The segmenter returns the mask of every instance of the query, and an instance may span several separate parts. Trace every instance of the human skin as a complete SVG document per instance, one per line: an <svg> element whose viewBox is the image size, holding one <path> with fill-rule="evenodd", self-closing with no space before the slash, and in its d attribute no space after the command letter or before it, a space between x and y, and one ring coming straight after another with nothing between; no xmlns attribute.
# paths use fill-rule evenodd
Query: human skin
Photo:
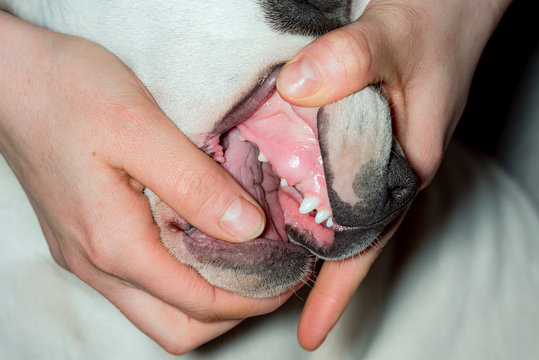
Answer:
<svg viewBox="0 0 539 360"><path fill-rule="evenodd" d="M198 228L212 236L233 242L244 242L259 235L264 226L264 214L258 205L223 169L190 142L160 110L146 89L126 66L104 48L82 39L60 34L23 22L0 10L0 151L20 181L36 213L54 259L105 296L133 323L171 353L183 354L225 332L247 317L272 311L284 302L290 294L266 300L245 298L211 286L194 271L173 258L161 244L159 230L153 221L148 201L142 191L145 186L151 189L178 213ZM229 205L237 206L240 198L242 214L236 219L225 212Z"/></svg>
<svg viewBox="0 0 539 360"><path fill-rule="evenodd" d="M286 64L279 75L277 85L280 95L289 102L303 106L320 106L331 103L374 83L381 84L389 100L393 114L394 134L401 145L410 164L419 176L421 188L426 187L432 180L441 163L443 155L465 105L472 77L484 47L511 1L507 0L450 1L414 0L399 0L393 1L373 0L358 21L329 33L308 45ZM371 265L396 228L396 223L373 250L359 256L339 262L326 261L306 302L298 327L299 342L305 349L314 350L320 345L342 314Z"/></svg>
<svg viewBox="0 0 539 360"><path fill-rule="evenodd" d="M0 150L21 182L35 210L55 260L100 292L121 310L131 321L168 351L177 354L184 353L230 329L246 317L268 312L279 306L287 297L254 301L213 288L187 267L174 260L162 247L145 198L141 192L143 186L149 187L177 212L205 232L230 241L245 241L257 235L264 223L254 219L250 229L235 228L243 235L218 227L225 208L239 196L259 208L220 168L215 166L182 135L160 111L138 79L113 56L95 44L35 27L0 12L0 141ZM432 180L466 100L470 81L483 48L510 1L506 0L450 1L373 1L359 21L327 34L305 48L283 69L278 80L278 90L284 98L298 105L315 106L333 102L370 84L381 82L390 100L394 114L394 132L424 187ZM320 345L339 318L379 252L379 248L343 262L325 262L307 301L298 328L298 340L305 349L314 350ZM305 76L297 73L299 60L307 58L314 65L321 81L306 81ZM394 225L379 244L385 243L396 229ZM220 189L218 194L211 193L211 188ZM211 184L204 183L204 178L211 178Z"/></svg>

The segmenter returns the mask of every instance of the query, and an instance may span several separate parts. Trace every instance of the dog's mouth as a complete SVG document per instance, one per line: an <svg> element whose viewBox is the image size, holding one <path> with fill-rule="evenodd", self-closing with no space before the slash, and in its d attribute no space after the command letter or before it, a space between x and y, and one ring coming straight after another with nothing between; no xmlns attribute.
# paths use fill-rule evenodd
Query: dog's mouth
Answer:
<svg viewBox="0 0 539 360"><path fill-rule="evenodd" d="M272 241L302 246L318 257L329 259L342 258L345 251L336 248L352 247L354 235L361 231L368 240L355 247L355 252L367 250L379 234L380 223L376 223L357 226L339 224L333 217L326 181L318 133L318 115L321 108L308 108L292 105L283 100L276 90L276 78L281 66L276 66L263 75L254 89L226 115L213 133L208 136L204 150L223 166L258 202L266 213L267 225L260 238Z"/></svg>
<svg viewBox="0 0 539 360"><path fill-rule="evenodd" d="M221 134L210 137L206 151L226 169L261 205L267 216L267 226L261 237L269 240L286 242L291 241L297 243L295 236L299 236L321 248L330 247L333 242L334 228L338 230L338 225L333 222L324 173L323 162L318 141L317 118L318 108L304 108L291 105L281 98L275 88L275 79L280 66L270 70L260 81L258 87L227 115L222 123L232 127ZM287 231L287 227L296 231Z"/></svg>
<svg viewBox="0 0 539 360"><path fill-rule="evenodd" d="M263 75L254 89L238 104L231 110L207 137L203 150L224 167L264 209L266 216L266 227L259 238L246 243L236 244L212 238L193 227L161 202L154 204L154 214L161 231L163 243L180 261L192 266L212 284L250 297L264 297L277 295L292 288L304 279L310 270L314 257L335 258L343 257L340 247L351 248L358 230L363 232L367 240L355 247L354 253L367 249L379 234L379 225L355 227L339 225L333 218L324 172L323 162L318 137L317 118L320 108L305 108L294 106L282 100L276 90L276 76L282 66L276 66ZM337 256L323 256L326 254L337 254Z"/></svg>

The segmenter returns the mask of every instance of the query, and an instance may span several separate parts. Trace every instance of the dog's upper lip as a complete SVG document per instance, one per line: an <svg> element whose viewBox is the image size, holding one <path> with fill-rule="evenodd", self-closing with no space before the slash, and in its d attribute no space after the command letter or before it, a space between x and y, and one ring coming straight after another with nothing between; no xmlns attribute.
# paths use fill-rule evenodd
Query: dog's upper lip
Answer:
<svg viewBox="0 0 539 360"><path fill-rule="evenodd" d="M252 115L274 92L276 88L276 81L277 75L284 64L278 64L268 69L258 80L257 84L243 96L241 100L235 105L231 109L215 127L212 132L208 135L208 138L218 136L228 131Z"/></svg>

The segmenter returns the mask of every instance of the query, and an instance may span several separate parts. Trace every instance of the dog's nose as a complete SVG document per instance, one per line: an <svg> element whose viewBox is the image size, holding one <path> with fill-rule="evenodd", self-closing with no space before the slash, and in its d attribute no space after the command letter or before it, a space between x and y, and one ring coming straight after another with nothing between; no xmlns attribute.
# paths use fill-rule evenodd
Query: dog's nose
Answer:
<svg viewBox="0 0 539 360"><path fill-rule="evenodd" d="M328 186L328 193L335 222L346 227L376 228L386 226L398 216L406 206L410 204L417 192L418 182L417 176L406 160L398 144L395 140L384 170L377 161L365 164L356 175L353 184L353 189L359 200L353 204L344 201L340 198L338 193Z"/></svg>

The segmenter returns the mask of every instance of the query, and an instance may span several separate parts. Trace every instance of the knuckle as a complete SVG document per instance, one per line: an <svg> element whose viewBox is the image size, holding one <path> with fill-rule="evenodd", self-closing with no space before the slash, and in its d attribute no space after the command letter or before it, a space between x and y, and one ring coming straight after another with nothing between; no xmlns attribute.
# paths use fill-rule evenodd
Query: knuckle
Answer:
<svg viewBox="0 0 539 360"><path fill-rule="evenodd" d="M92 278L94 274L93 268L86 257L80 252L76 252L69 254L64 254L63 258L65 261L65 267L60 265L72 273L80 279L89 285L92 281Z"/></svg>
<svg viewBox="0 0 539 360"><path fill-rule="evenodd" d="M363 27L358 27L356 32L352 33L345 29L345 33L348 34L346 46L350 49L354 55L353 60L354 58L355 63L354 64L358 69L362 69L369 73L371 69L374 53L374 45L372 41L370 36L368 36L367 32Z"/></svg>
<svg viewBox="0 0 539 360"><path fill-rule="evenodd" d="M208 206L212 207L216 204L216 199L222 195L225 187L221 180L222 174L220 170L211 168L205 169L203 172L195 166L195 168L182 170L181 176L175 176L175 186L177 190L177 194L179 201L189 207L189 212L196 216L202 216L206 211Z"/></svg>
<svg viewBox="0 0 539 360"><path fill-rule="evenodd" d="M195 306L191 307L186 311L186 315L191 319L204 323L209 323L231 318L226 312L227 309L222 306L217 298L216 290L212 285L205 290L199 292L201 301Z"/></svg>
<svg viewBox="0 0 539 360"><path fill-rule="evenodd" d="M65 270L72 272L74 271L72 271L67 259L62 255L64 254L59 254L52 252L51 253L52 257L56 264Z"/></svg>
<svg viewBox="0 0 539 360"><path fill-rule="evenodd" d="M63 258L65 261L65 268L61 263L60 265L77 276L78 277L82 279L83 278L84 270L86 264L81 256L71 255L73 256L64 256Z"/></svg>
<svg viewBox="0 0 539 360"><path fill-rule="evenodd" d="M64 269L72 272L65 253L60 244L57 238L51 238L50 236L46 236L49 247L50 252L55 263Z"/></svg>
<svg viewBox="0 0 539 360"><path fill-rule="evenodd" d="M219 321L224 319L228 317L224 316L220 316L216 313L210 310L205 311L207 312L197 311L193 312L191 316L201 322L205 323L209 323Z"/></svg>
<svg viewBox="0 0 539 360"><path fill-rule="evenodd" d="M67 236L65 236L60 233L52 233L50 230L45 232L48 245L49 245L49 249L53 259L60 267L74 274L78 277L84 280L84 276L87 272L88 264L83 252L81 250L77 239Z"/></svg>
<svg viewBox="0 0 539 360"><path fill-rule="evenodd" d="M115 273L117 267L116 265L118 261L116 254L113 250L109 243L106 239L102 239L95 237L90 241L88 241L85 250L88 261L94 266L104 272L111 274Z"/></svg>
<svg viewBox="0 0 539 360"><path fill-rule="evenodd" d="M371 10L380 19L385 19L382 25L386 28L386 32L399 39L404 40L412 35L417 35L418 29L424 26L426 21L431 17L428 15L427 10L420 5L410 6L412 5L402 2L381 2L374 4Z"/></svg>
<svg viewBox="0 0 539 360"><path fill-rule="evenodd" d="M432 155L427 167L426 166L428 177L428 183L430 183L434 177L437 171L441 165L445 153L445 149L442 143L441 143L437 145L439 146L435 146L432 151Z"/></svg>
<svg viewBox="0 0 539 360"><path fill-rule="evenodd" d="M104 149L107 149L106 155L111 165L117 168L123 168L125 159L123 153L119 153L127 149L136 150L133 144L139 144L138 150L144 151L148 140L148 134L152 134L152 128L161 118L160 113L147 104L144 98L130 98L129 104L123 99L114 102L110 101L101 107L102 117L102 126L95 131L99 131L99 146Z"/></svg>
<svg viewBox="0 0 539 360"><path fill-rule="evenodd" d="M159 340L159 344L169 353L175 355L183 355L195 349L200 343L200 341L196 341L197 337L196 330L194 325L193 327L193 319L187 316L186 318L180 319L172 331L168 333L168 338Z"/></svg>
<svg viewBox="0 0 539 360"><path fill-rule="evenodd" d="M419 165L419 169L416 169L420 178L420 189L423 189L429 185L432 181L436 173L442 162L445 151L445 148L442 141L436 141L427 144L422 152L424 155L420 161Z"/></svg>
<svg viewBox="0 0 539 360"><path fill-rule="evenodd" d="M187 197L191 196L193 191L205 192L214 187L220 174L220 172L214 169L210 168L202 170L198 166L188 166L181 169L181 176L176 178L178 191L182 197Z"/></svg>
<svg viewBox="0 0 539 360"><path fill-rule="evenodd" d="M194 346L191 347L186 345L183 341L179 340L174 340L176 341L165 341L160 343L164 350L173 355L178 356L184 355L188 353L190 351L194 349Z"/></svg>
<svg viewBox="0 0 539 360"><path fill-rule="evenodd" d="M333 32L331 41L328 41L326 45L328 53L334 58L336 63L340 63L340 68L345 72L344 76L350 76L355 78L359 71L368 73L372 67L372 44L363 26L354 25L349 27L344 27Z"/></svg>

